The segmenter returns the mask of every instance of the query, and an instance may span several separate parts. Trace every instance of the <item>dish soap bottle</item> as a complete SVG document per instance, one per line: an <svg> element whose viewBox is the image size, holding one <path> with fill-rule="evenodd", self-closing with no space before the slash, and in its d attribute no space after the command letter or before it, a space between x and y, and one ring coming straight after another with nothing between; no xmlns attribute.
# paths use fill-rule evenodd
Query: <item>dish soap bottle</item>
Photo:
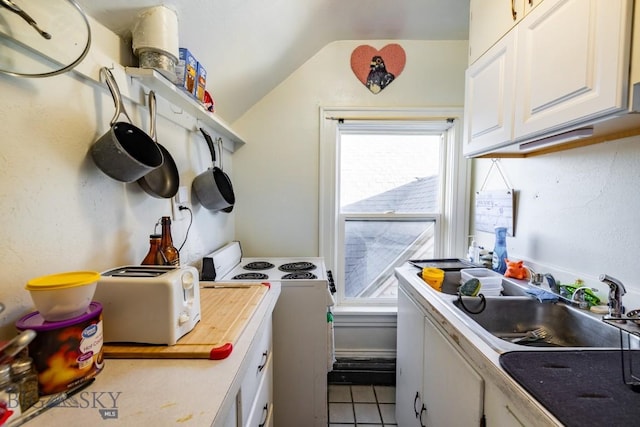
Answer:
<svg viewBox="0 0 640 427"><path fill-rule="evenodd" d="M478 264L479 264L480 260L480 249L475 240L474 236L469 236L472 240L470 245L468 249L468 260L473 263Z"/></svg>
<svg viewBox="0 0 640 427"><path fill-rule="evenodd" d="M507 254L506 241L507 227L495 227L495 244L493 252L492 261L492 269L497 272L504 274L507 268L506 263Z"/></svg>
<svg viewBox="0 0 640 427"><path fill-rule="evenodd" d="M162 230L162 234L160 246L160 253L165 265L173 265L178 266L180 263L178 250L174 247L171 234L171 219L167 216L163 216L161 220Z"/></svg>

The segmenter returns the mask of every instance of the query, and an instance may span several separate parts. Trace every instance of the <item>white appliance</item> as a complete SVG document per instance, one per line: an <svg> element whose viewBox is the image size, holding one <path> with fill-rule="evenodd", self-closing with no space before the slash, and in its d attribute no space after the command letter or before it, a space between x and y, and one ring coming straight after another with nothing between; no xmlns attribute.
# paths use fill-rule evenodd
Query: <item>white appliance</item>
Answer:
<svg viewBox="0 0 640 427"><path fill-rule="evenodd" d="M184 335L192 330L201 317L198 270L190 266L123 266L103 272L97 284L94 300L100 302L103 308L104 342L121 342L174 345Z"/></svg>
<svg viewBox="0 0 640 427"><path fill-rule="evenodd" d="M333 322L328 322L330 307L335 303L331 290L335 290L330 272L326 271L324 259L319 257L302 257L280 258L269 257L253 258L243 258L240 242L231 242L203 259L202 265L201 286L206 287L208 282L245 282L249 281L272 282L277 281L281 283L281 293L273 313L274 371L274 424L280 427L319 426L326 427L327 423L327 373L333 363Z"/></svg>

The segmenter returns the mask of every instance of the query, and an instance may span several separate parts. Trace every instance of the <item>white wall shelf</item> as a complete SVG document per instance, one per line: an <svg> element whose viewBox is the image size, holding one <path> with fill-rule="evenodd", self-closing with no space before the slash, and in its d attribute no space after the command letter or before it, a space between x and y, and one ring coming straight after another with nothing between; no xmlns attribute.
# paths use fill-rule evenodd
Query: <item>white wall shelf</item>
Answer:
<svg viewBox="0 0 640 427"><path fill-rule="evenodd" d="M171 103L181 108L187 113L199 120L222 136L228 138L233 144L236 149L240 146L245 144L244 139L239 136L225 121L208 111L196 100L184 92L156 70L133 67L125 67L126 74L132 78L139 80L141 84L155 91L157 95L162 97Z"/></svg>

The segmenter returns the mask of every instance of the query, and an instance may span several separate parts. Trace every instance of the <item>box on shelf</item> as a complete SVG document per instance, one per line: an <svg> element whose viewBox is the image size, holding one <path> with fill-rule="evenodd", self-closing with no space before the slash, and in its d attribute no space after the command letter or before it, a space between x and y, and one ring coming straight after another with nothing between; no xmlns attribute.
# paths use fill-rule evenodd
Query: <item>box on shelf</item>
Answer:
<svg viewBox="0 0 640 427"><path fill-rule="evenodd" d="M206 78L207 74L206 70L202 64L198 61L197 68L196 87L196 91L195 95L199 101L204 102L204 95L206 87Z"/></svg>
<svg viewBox="0 0 640 427"><path fill-rule="evenodd" d="M461 283L464 283L470 279L475 278L479 280L481 284L481 287L479 292L486 296L498 296L502 291L502 278L503 276L489 269L483 268L469 268L460 270L461 276Z"/></svg>
<svg viewBox="0 0 640 427"><path fill-rule="evenodd" d="M187 48L179 48L179 53L178 64L176 68L176 75L177 79L176 84L193 96L196 96L196 92L197 62L195 58Z"/></svg>

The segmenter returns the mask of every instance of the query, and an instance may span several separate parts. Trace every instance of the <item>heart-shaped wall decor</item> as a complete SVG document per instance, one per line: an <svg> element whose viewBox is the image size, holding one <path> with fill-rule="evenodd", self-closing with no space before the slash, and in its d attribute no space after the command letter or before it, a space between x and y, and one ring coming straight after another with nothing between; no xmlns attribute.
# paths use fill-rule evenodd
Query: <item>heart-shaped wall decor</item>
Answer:
<svg viewBox="0 0 640 427"><path fill-rule="evenodd" d="M377 94L386 87L402 73L406 62L406 55L404 49L398 44L389 44L378 50L371 46L367 45L358 46L351 54L351 68L356 76L372 93Z"/></svg>

